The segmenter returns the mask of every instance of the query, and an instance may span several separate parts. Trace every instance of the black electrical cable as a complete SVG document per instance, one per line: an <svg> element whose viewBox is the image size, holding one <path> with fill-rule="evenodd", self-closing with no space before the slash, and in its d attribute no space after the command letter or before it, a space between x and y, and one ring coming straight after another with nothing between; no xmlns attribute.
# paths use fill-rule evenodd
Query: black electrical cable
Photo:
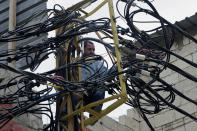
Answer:
<svg viewBox="0 0 197 131"><path fill-rule="evenodd" d="M124 75L124 81L126 85L127 95L130 99L125 103L140 110L140 114L152 131L154 129L145 114L155 114L169 107L170 107L187 116L194 120L197 120L196 118L188 113L172 104L175 99L175 94L196 105L197 102L186 96L159 77L164 68L168 68L182 75L191 80L196 82L197 78L169 62L171 54L192 66L197 67L197 64L188 60L181 56L176 54L170 50L174 42L174 31L177 31L195 42L197 41L197 40L177 26L172 24L160 16L156 9L148 0L142 1L152 9L150 10L145 9L133 3L134 0L129 1L125 0L118 0L116 4L119 13L121 17L125 18L129 28L117 27L120 46L124 45L127 48L134 50L134 53L122 57L121 65L124 71L118 72L115 63L110 70L106 72L102 71L102 67L106 65L108 69L108 63L102 57L97 55L88 57L84 57L77 61L71 62L70 57L71 53L75 58L74 53L75 48L72 41L74 37L97 31L103 32L112 39L113 37L110 25L110 20L107 18L101 18L94 20L78 20L78 6L74 7L74 10L65 10L59 5L55 5L54 9L38 12L29 17L26 22L15 30L0 35L0 42L17 41L31 37L35 37L61 27L63 31L55 37L49 38L42 43L27 46L17 47L17 50L0 51L0 62L10 62L22 59L26 59L26 66L32 71L36 70L43 61L48 58L49 54L53 53L57 54L59 67L55 69L39 74L37 74L13 68L2 63L0 63L0 68L18 74L18 76L14 77L8 82L0 86L0 90L5 92L0 98L0 104L14 104L13 108L4 108L0 110L1 112L5 111L5 113L0 115L1 127L5 126L12 118L26 113L41 114L46 115L50 120L50 124L42 130L55 130L60 119L60 112L56 112L56 116L54 118L50 106L50 105L63 94L67 92L74 93L82 92L90 90L107 90L111 95L121 93L121 89L119 79L120 74ZM138 30L134 23L142 21L137 21L132 19L139 13L145 13L157 19L161 26L145 31ZM79 81L77 82L71 81L71 75L79 73L76 71L72 71L79 67L91 74L86 80ZM102 44L110 50L115 57L115 52L112 43L108 43L98 39L88 37L86 38L81 38L76 42L81 43L87 40L93 41ZM46 13L55 14L54 17L49 18L43 22L28 26L26 24ZM88 63L98 60L102 61L101 66L96 72ZM143 71L147 72L152 80L147 82L144 81L136 74L144 72ZM53 87L49 85L42 89L39 86L43 84L50 84L63 87L55 93L51 94ZM136 53L143 55L146 57L145 61L156 63L156 65L145 64L143 60L139 60L134 57ZM125 2L124 15L121 14L118 8L120 1ZM64 80L51 78L54 74L59 75L64 77L68 76L68 79ZM165 47L157 44L157 39L164 39ZM35 105L48 106L48 108L39 107L41 108L29 109ZM64 51L60 48L65 48L65 43L69 43L67 52ZM66 52L67 57L67 64L62 58ZM151 36L148 34L153 32L157 32L158 36ZM131 12L131 5L135 5L137 9ZM60 6L62 13L59 13L56 7ZM128 35L132 40L128 40L123 36ZM57 110L61 102L61 100L57 102ZM142 45L134 44L135 40ZM35 91L34 88L39 88L39 91ZM48 103L40 103L40 102L48 101ZM16 91L11 89L16 87ZM8 95L8 90L12 90ZM48 114L41 111L50 112ZM101 77L98 77L103 74L106 74ZM10 57L15 54L14 58ZM65 71L68 70L66 75ZM149 21L143 21L147 23Z"/></svg>

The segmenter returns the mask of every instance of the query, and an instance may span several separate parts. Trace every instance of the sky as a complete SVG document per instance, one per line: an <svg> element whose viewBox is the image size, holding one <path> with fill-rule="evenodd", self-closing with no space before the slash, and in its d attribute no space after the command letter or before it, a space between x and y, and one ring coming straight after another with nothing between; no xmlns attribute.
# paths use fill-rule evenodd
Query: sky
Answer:
<svg viewBox="0 0 197 131"><path fill-rule="evenodd" d="M196 4L197 6L197 0L151 0L153 1L152 3L155 7L161 16L163 17L172 23L175 23L176 21L180 21L195 14L197 11ZM80 1L78 0L48 0L47 7L52 9L55 4L58 4L64 7L65 9L78 2ZM118 117L126 114L127 109L129 109L132 107L127 106L124 104L109 114L107 115L109 116L116 120L118 120ZM42 71L49 70L49 68L54 68L55 67L55 63L54 56L50 56L50 60L49 58L45 63L43 63L39 69L40 70ZM108 17L109 15L107 6L104 6L103 8L94 15L88 18L91 19L97 19L105 16ZM145 29L150 27L148 26L155 26L153 25L139 25L140 28ZM96 46L96 53L99 54L103 54L103 52L99 52L100 51L102 47L98 47L98 48ZM126 25L123 21L119 23L118 24L124 27ZM53 33L49 33L49 37L53 36L55 34ZM97 4L95 2L94 5L91 5L92 8ZM146 17L142 16L141 17L140 19L144 19ZM117 0L113 0L114 5L116 1ZM46 65L51 65L49 66L51 67L47 66L47 68L46 69ZM103 0L97 0L99 2ZM122 9L125 7L119 7ZM117 17L117 13L116 11L116 15ZM104 109L106 105L104 105ZM92 9L91 8L87 8L90 9ZM99 48L99 51L97 50Z"/></svg>

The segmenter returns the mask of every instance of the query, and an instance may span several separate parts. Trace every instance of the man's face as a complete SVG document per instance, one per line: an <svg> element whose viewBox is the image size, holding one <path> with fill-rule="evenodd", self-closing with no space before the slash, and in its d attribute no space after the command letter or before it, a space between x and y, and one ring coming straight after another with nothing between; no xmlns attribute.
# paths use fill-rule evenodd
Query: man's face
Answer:
<svg viewBox="0 0 197 131"><path fill-rule="evenodd" d="M94 55L95 48L93 44L87 44L84 50L84 54L85 56Z"/></svg>

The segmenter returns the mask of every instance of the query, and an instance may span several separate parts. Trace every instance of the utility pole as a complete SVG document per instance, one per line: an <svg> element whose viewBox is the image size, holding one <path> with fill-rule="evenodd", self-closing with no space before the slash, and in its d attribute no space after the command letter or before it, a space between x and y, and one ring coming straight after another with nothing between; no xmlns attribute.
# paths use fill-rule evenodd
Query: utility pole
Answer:
<svg viewBox="0 0 197 131"><path fill-rule="evenodd" d="M16 25L16 6L17 0L10 0L9 7L9 31L11 31L15 29ZM16 42L8 42L8 51L14 51L16 48ZM9 63L7 64L12 67L16 67L16 61L13 61ZM11 52L14 54L10 57L13 58L15 57L15 52Z"/></svg>

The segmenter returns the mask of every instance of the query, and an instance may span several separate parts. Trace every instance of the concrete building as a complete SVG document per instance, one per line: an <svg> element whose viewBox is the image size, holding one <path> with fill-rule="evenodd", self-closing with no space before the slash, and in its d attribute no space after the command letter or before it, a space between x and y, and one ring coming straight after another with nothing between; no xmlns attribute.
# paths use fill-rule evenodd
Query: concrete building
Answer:
<svg viewBox="0 0 197 131"><path fill-rule="evenodd" d="M174 110L169 108L157 114L153 115L147 115L148 119L156 131L197 131L197 123L193 120L186 116ZM127 115L120 116L118 122L106 116L99 121L93 126L89 126L88 128L93 131L146 131L150 131L150 129L142 118L141 118L136 109L130 109L127 111ZM179 74L174 71L168 69L163 71L160 77L167 82L175 86L172 86L190 98L196 101L197 99L197 83L190 80ZM197 44L177 32L174 46L172 48L173 51L178 54L189 60L194 61L192 62L197 63ZM181 21L174 23L185 31L189 33L197 40L197 14L196 14L188 18L188 17ZM197 106L176 95L175 100L173 104L194 116L197 117ZM197 69L171 55L171 63L177 66L183 70L197 77Z"/></svg>
<svg viewBox="0 0 197 131"><path fill-rule="evenodd" d="M42 121L42 117L43 116L39 115L29 114L29 113L13 118L7 125L0 129L2 131L30 131L42 129L43 126ZM16 11L15 9L16 15L16 26L20 26L24 23L29 19L31 15L40 10L43 10L47 8L46 5L47 0L16 0ZM0 3L0 35L1 35L8 31L9 23L9 8L10 2L13 0L1 0ZM16 47L21 46L29 44L36 44L40 42L41 43L43 39L47 39L47 34L44 34L38 37L32 37L24 40L18 41L16 43ZM16 75L14 74L2 69L0 69L0 76L1 82L0 80L0 85L2 85L6 83ZM24 59L20 60L16 63L16 67L24 69L26 64ZM9 49L8 48L8 43L6 42L0 42L0 51ZM29 25L37 23L42 21L37 20L39 19L35 19L28 23L28 25ZM7 107L7 108L11 105L1 104L0 105L0 109ZM0 94L1 95L3 94L2 90L1 89ZM41 20L46 20L46 16ZM2 109L1 112L2 114Z"/></svg>
<svg viewBox="0 0 197 131"><path fill-rule="evenodd" d="M16 10L16 26L20 26L22 25L29 20L32 15L39 12L39 11L47 9L46 4L47 0L15 0L17 1ZM0 3L0 36L8 31L9 23L9 4L11 0L1 0ZM17 47L26 45L28 44L32 45L43 42L42 41L42 40L47 38L47 34L43 34L38 37L32 37L22 40L16 42L16 45ZM25 27L31 25L41 22L47 19L47 16L46 16L41 19L38 18L36 19L31 20L28 24L25 25ZM24 69L26 64L24 59L20 59L22 60L17 61L16 66L18 68L22 68ZM0 51L9 49L8 48L8 43L6 42L1 42L0 45Z"/></svg>

